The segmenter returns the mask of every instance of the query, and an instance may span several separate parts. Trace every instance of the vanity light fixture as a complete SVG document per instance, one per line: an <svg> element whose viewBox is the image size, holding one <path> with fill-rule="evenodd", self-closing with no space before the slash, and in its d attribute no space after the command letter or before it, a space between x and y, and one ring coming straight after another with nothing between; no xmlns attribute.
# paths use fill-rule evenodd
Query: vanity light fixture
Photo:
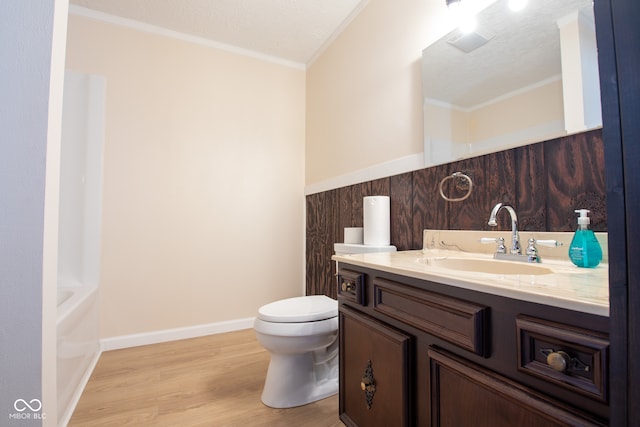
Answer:
<svg viewBox="0 0 640 427"><path fill-rule="evenodd" d="M509 0L508 3L509 9L512 11L517 12L522 10L526 7L527 3L528 0Z"/></svg>

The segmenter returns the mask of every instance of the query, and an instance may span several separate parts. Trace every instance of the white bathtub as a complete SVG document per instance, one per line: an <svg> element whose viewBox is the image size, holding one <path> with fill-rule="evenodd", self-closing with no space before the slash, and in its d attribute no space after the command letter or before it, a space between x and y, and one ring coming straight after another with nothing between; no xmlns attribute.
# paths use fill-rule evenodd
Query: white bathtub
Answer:
<svg viewBox="0 0 640 427"><path fill-rule="evenodd" d="M58 287L57 346L57 392L58 426L66 426L100 355L99 333L98 290L94 287L77 285Z"/></svg>

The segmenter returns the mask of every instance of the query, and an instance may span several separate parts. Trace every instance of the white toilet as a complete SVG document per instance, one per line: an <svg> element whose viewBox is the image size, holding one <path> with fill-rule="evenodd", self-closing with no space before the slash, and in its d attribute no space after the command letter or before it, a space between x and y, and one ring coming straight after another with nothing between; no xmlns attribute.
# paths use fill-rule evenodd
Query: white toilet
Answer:
<svg viewBox="0 0 640 427"><path fill-rule="evenodd" d="M286 408L304 405L338 393L338 301L323 295L313 295L286 299L267 304L260 308L254 324L258 342L271 353L269 366L262 395L262 402L269 407L278 408Z"/></svg>

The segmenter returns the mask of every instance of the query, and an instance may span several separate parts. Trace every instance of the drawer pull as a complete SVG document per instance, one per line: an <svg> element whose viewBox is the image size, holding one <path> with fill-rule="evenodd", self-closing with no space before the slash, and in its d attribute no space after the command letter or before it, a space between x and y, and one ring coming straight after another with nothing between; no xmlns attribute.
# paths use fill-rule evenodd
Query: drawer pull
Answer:
<svg viewBox="0 0 640 427"><path fill-rule="evenodd" d="M553 349L541 349L540 351L546 358L547 364L553 369L559 372L572 371L582 371L586 372L590 371L590 367L579 360L579 359L570 357L570 355L562 350L556 351Z"/></svg>
<svg viewBox="0 0 640 427"><path fill-rule="evenodd" d="M347 282L348 281L343 281L341 285L341 288L343 292L350 292L355 291L356 285L355 287L355 283Z"/></svg>
<svg viewBox="0 0 640 427"><path fill-rule="evenodd" d="M375 380L373 376L373 371L371 363L371 360L368 360L364 375L362 379L360 385L363 392L364 390L367 407L367 409L371 409L373 397L376 391Z"/></svg>
<svg viewBox="0 0 640 427"><path fill-rule="evenodd" d="M547 364L553 369L560 372L564 372L567 368L569 363L570 357L566 352L562 351L555 352L550 352L546 357Z"/></svg>

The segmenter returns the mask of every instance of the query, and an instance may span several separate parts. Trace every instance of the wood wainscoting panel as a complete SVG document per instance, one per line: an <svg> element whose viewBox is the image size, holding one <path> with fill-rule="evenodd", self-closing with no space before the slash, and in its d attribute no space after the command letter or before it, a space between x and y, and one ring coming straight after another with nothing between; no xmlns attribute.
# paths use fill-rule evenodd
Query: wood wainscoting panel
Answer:
<svg viewBox="0 0 640 427"><path fill-rule="evenodd" d="M448 174L447 165L440 165L413 172L413 218L412 222L413 238L413 245L412 249L417 249L422 247L422 231L425 229L440 229L442 225L448 229L448 206L444 200L440 197L438 187L442 178ZM391 195L392 199L395 197L395 193Z"/></svg>
<svg viewBox="0 0 640 427"><path fill-rule="evenodd" d="M574 231L577 223L577 217L573 210L582 208L591 210L591 228L595 231L606 231L606 188L604 174L604 148L601 131L594 131L569 136L556 141L545 142L544 157L548 189L547 194L547 210L549 226L554 231Z"/></svg>
<svg viewBox="0 0 640 427"><path fill-rule="evenodd" d="M338 190L332 190L307 196L306 227L306 295L323 294L333 298L337 298L337 292L335 278L335 264L330 260L333 253L333 245L340 233L338 226L338 204L337 200Z"/></svg>
<svg viewBox="0 0 640 427"><path fill-rule="evenodd" d="M390 203L391 226L391 240L399 251L412 249L416 247L415 240L419 241L418 246L422 245L422 229L418 232L417 236L414 236L413 223L413 176L410 172L390 177L390 194L393 194Z"/></svg>
<svg viewBox="0 0 640 427"><path fill-rule="evenodd" d="M514 149L515 165L514 169L517 203L518 225L520 230L527 231L550 230L546 213L547 199L547 176L544 159L545 144L536 144ZM548 143L560 143L555 140Z"/></svg>
<svg viewBox="0 0 640 427"><path fill-rule="evenodd" d="M389 195L391 204L391 244L402 250L420 249L422 245L422 233L424 229L490 230L487 221L492 208L498 201L513 205L518 215L520 231L574 231L576 224L575 208L591 209L591 224L594 231L607 232L604 172L604 149L601 128L592 131L435 166L407 173L357 184L307 196L307 262L306 283L307 294L325 294L335 298L335 263L331 262L334 242L343 242L343 227L362 226L363 197L371 195ZM469 198L460 202L447 202L439 195L440 180L458 171L468 174L475 184ZM444 193L453 197L464 196L464 188L456 188L456 180L450 179L443 186ZM509 216L500 214L498 230L510 230Z"/></svg>

